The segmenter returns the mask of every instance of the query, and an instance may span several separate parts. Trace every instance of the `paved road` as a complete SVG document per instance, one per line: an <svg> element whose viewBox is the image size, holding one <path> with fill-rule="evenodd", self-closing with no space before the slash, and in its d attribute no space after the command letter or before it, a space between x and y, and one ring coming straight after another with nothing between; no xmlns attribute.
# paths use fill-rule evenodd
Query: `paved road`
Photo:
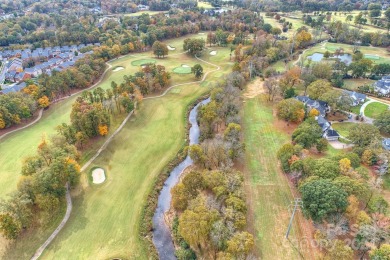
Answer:
<svg viewBox="0 0 390 260"><path fill-rule="evenodd" d="M66 213L63 219L59 225L46 241L38 249L30 260L37 260L41 256L43 252L47 247L54 239L66 224L70 216L72 209L72 203L68 185L67 183L67 191L66 195L67 205ZM111 141L123 128L133 113L133 111L131 111L118 128L104 143L92 158L86 163L81 167L81 172L88 168L90 165L100 154L107 146ZM200 80L186 83L178 84L172 86L165 90L161 95L149 97L144 98L144 100L150 99L154 99L162 97L166 95L172 88L180 86L204 82L208 75L213 72L220 70L220 66L211 63L199 58L200 57L194 57L202 62L217 68L204 74L203 78Z"/></svg>

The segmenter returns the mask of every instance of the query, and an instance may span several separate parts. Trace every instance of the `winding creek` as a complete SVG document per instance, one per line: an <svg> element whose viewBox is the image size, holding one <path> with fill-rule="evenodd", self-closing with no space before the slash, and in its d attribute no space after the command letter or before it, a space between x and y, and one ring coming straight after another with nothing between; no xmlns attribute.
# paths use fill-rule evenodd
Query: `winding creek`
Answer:
<svg viewBox="0 0 390 260"><path fill-rule="evenodd" d="M175 259L175 251L170 229L165 221L165 213L169 210L171 202L171 195L170 191L178 182L182 173L185 169L193 164L192 160L188 155L179 165L174 168L165 182L158 198L158 204L153 219L153 242L158 252L160 259L168 260ZM191 125L189 132L189 143L190 145L199 143L200 130L197 121L198 107L210 102L210 97L198 103L189 113L189 121Z"/></svg>

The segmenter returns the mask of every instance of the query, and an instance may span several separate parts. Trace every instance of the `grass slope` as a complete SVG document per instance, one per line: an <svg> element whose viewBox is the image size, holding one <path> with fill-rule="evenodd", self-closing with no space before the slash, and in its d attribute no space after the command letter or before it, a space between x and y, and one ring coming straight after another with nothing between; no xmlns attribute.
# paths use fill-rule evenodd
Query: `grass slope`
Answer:
<svg viewBox="0 0 390 260"><path fill-rule="evenodd" d="M246 153L247 176L248 198L253 211L254 219L252 224L255 229L256 244L261 259L299 259L299 254L295 246L298 243L291 243L286 240L284 236L289 222L290 214L288 210L289 206L293 199L287 180L280 171L278 160L276 156L278 149L285 143L289 141L289 136L275 128L273 124L274 120L271 107L264 105L264 101L258 97L251 99L247 99L244 105L244 129ZM290 235L290 239L295 242L299 236L299 227L295 224Z"/></svg>

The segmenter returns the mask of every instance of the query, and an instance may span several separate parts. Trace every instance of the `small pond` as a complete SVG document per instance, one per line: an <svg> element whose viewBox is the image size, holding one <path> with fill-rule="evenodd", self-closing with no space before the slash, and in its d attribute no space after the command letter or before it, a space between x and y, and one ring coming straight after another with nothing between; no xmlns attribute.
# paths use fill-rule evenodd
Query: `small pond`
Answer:
<svg viewBox="0 0 390 260"><path fill-rule="evenodd" d="M342 55L330 57L334 59L336 58L339 59L339 60L347 65L349 65L352 61L352 55L348 54L342 54ZM307 59L310 59L315 62L318 62L322 60L324 56L324 54L320 53L315 53L307 57Z"/></svg>

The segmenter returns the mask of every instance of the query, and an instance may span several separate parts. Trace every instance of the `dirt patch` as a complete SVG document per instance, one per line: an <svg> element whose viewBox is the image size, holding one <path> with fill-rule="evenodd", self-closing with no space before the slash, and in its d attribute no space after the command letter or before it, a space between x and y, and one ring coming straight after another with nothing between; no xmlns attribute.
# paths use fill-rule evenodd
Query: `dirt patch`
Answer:
<svg viewBox="0 0 390 260"><path fill-rule="evenodd" d="M344 113L337 111L336 112L332 112L327 115L327 119L330 121L348 120L348 116Z"/></svg>
<svg viewBox="0 0 390 260"><path fill-rule="evenodd" d="M289 123L285 121L281 120L278 120L277 117L276 113L276 109L274 109L274 111L273 115L275 119L273 123L274 127L280 131L285 133L291 136L292 134L299 125L300 124L294 123Z"/></svg>
<svg viewBox="0 0 390 260"><path fill-rule="evenodd" d="M244 97L249 98L253 98L261 94L265 94L266 92L264 85L264 81L263 81L259 78L258 78L247 86L247 89L243 95Z"/></svg>

